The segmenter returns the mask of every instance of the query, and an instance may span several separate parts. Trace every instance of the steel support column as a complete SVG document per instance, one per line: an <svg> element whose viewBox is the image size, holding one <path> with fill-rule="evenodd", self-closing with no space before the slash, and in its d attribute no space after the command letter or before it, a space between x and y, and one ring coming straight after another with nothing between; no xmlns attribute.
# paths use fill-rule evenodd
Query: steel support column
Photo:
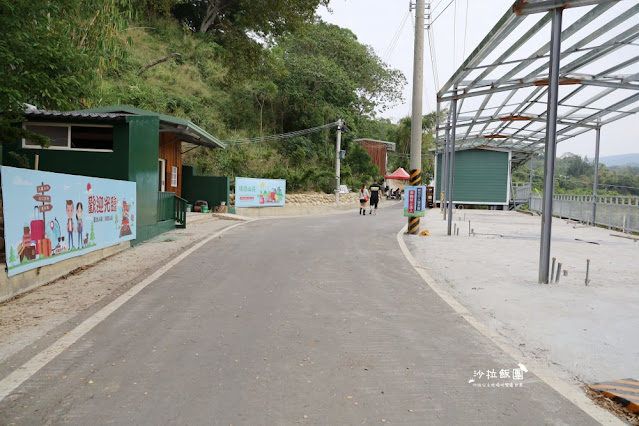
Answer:
<svg viewBox="0 0 639 426"><path fill-rule="evenodd" d="M539 268L539 283L549 283L553 203L555 169L557 126L559 76L561 47L562 9L558 8L552 11L551 34L551 43L547 111L547 119L544 174L544 182L542 206L542 219Z"/></svg>
<svg viewBox="0 0 639 426"><path fill-rule="evenodd" d="M447 128L445 134L445 138L444 151L442 154L442 159L443 167L441 175L441 189L444 195L444 199L441 201L443 214L443 219L446 220L447 214L447 206L448 194L447 190L448 186L448 174L449 154L450 132L450 114L447 120Z"/></svg>
<svg viewBox="0 0 639 426"><path fill-rule="evenodd" d="M450 151L449 174L448 184L447 188L448 194L448 225L447 234L452 236L452 217L454 194L454 182L455 160L456 125L457 119L457 99L453 99L451 107L452 121L450 140Z"/></svg>
<svg viewBox="0 0 639 426"><path fill-rule="evenodd" d="M597 126L596 131L596 141L594 166L595 166L594 172L593 195L593 206L592 223L594 227L596 223L597 194L598 187L599 181L599 163L600 141L600 132L601 128Z"/></svg>

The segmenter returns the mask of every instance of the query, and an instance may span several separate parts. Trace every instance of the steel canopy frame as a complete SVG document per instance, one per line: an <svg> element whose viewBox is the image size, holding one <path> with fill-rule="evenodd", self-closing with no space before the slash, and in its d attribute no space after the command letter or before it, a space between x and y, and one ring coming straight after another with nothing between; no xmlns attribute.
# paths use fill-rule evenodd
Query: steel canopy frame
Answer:
<svg viewBox="0 0 639 426"><path fill-rule="evenodd" d="M453 130L451 143L457 151L479 147L507 149L513 152L513 165L521 163L544 148L553 159L546 162L545 176L546 182L544 204L549 204L541 221L551 221L552 203L552 181L548 182L548 177L554 174L554 145L592 130L599 134L600 127L639 112L639 0L517 0L439 91L437 97L439 111L451 110L453 104L457 104L452 117L456 132L438 118L435 152L442 152L446 134ZM540 268L540 282L548 282L544 258L549 256L550 225L543 229ZM452 204L452 188L447 188L448 203ZM449 163L454 163L454 151L450 154ZM548 140L555 142L549 150ZM556 64L555 74L550 64Z"/></svg>

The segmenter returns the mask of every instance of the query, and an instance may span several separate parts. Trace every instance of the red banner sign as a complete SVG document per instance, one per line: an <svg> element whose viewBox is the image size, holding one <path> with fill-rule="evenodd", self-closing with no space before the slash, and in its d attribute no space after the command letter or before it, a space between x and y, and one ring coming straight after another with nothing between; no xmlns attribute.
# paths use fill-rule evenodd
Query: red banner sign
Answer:
<svg viewBox="0 0 639 426"><path fill-rule="evenodd" d="M414 213L415 211L415 190L409 190L408 193L408 212L410 213Z"/></svg>

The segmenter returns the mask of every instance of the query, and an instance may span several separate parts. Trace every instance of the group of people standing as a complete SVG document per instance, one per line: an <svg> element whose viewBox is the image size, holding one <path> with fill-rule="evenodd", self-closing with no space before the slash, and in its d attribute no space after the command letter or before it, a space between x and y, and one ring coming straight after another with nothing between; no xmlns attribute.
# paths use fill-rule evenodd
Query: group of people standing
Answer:
<svg viewBox="0 0 639 426"><path fill-rule="evenodd" d="M382 187L375 181L368 189L364 183L359 191L360 209L360 215L366 215L366 203L369 202L370 208L369 214L375 215L378 207L379 199L379 195L382 191Z"/></svg>

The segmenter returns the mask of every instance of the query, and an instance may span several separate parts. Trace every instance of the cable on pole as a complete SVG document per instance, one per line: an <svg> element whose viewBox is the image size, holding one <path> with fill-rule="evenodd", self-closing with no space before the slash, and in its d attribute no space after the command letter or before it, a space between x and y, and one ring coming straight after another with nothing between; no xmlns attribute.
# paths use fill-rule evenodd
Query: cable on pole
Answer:
<svg viewBox="0 0 639 426"><path fill-rule="evenodd" d="M450 0L449 2L443 10L434 18L430 24L432 26L437 20L447 9L453 2L455 0Z"/></svg>
<svg viewBox="0 0 639 426"><path fill-rule="evenodd" d="M405 25L408 18L411 14L409 9L405 14L387 48L383 56L383 61L386 62L394 50L396 46L403 31Z"/></svg>
<svg viewBox="0 0 639 426"><path fill-rule="evenodd" d="M261 137L239 139L233 140L223 141L223 143L228 144L236 145L254 143L282 140L314 133L330 128L338 126L339 122L334 122L319 126L311 128L277 135L272 135Z"/></svg>

